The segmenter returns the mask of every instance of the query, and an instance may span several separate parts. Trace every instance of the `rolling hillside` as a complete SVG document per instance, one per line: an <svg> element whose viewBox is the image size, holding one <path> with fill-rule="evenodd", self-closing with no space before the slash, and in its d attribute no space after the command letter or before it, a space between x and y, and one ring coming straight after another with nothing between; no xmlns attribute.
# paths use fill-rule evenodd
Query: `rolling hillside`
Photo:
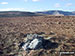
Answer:
<svg viewBox="0 0 75 56"><path fill-rule="evenodd" d="M54 15L59 14L58 13L63 15L66 16L70 16L70 15L74 16L75 14L74 12L63 11L57 10L51 10L53 11L49 11L37 12L38 13L43 14ZM56 14L55 14L55 13L56 13Z"/></svg>
<svg viewBox="0 0 75 56"><path fill-rule="evenodd" d="M11 17L24 16L36 16L40 14L30 12L26 12L16 11L3 11L1 12L0 13L0 17Z"/></svg>
<svg viewBox="0 0 75 56"><path fill-rule="evenodd" d="M24 12L20 11L1 11L0 13L0 17L12 17L25 16L39 16L46 15L50 15L63 16L74 16L75 14L75 12L71 12L63 11L55 10L51 10L53 11L49 11L37 12L28 12L22 11Z"/></svg>

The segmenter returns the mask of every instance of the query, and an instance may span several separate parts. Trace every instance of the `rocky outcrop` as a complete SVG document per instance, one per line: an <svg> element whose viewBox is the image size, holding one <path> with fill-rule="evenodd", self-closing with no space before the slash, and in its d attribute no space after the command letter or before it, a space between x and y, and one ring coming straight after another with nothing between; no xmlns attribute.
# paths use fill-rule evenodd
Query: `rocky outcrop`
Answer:
<svg viewBox="0 0 75 56"><path fill-rule="evenodd" d="M42 37L35 34L34 35L30 34L28 36L27 34L27 38L25 42L21 43L20 47L21 46L24 50L29 50L34 49L32 50L37 49L43 47L41 46L43 41L43 38Z"/></svg>
<svg viewBox="0 0 75 56"><path fill-rule="evenodd" d="M26 51L32 50L43 49L47 49L54 48L58 47L58 44L56 43L54 43L49 40L44 39L44 37L42 36L36 35L38 34L32 34L34 35L31 34L27 35L27 38L25 42L23 44L22 42L20 46Z"/></svg>

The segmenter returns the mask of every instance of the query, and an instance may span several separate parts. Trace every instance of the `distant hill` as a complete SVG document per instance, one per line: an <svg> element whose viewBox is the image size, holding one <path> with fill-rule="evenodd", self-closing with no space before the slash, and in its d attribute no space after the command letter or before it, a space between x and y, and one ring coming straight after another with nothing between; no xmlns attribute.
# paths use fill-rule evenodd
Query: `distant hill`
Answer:
<svg viewBox="0 0 75 56"><path fill-rule="evenodd" d="M54 15L59 15L70 16L70 15L74 16L75 15L75 11L73 12L64 11L56 10L50 10L52 11L48 11L38 12L37 13L43 14Z"/></svg>
<svg viewBox="0 0 75 56"><path fill-rule="evenodd" d="M16 11L4 11L0 12L0 17L11 17L24 16L39 16L40 14L30 12L26 12Z"/></svg>
<svg viewBox="0 0 75 56"><path fill-rule="evenodd" d="M16 11L1 11L0 13L0 17L12 17L25 16L39 16L46 15L50 15L63 16L71 16L69 15L75 16L75 11L71 12L65 11L55 10L51 10L53 11L49 11L37 12L28 12Z"/></svg>

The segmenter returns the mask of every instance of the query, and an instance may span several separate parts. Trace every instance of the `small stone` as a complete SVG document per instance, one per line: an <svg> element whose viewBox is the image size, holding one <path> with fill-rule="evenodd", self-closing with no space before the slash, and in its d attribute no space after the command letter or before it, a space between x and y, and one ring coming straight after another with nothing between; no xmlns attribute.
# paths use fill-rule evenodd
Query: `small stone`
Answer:
<svg viewBox="0 0 75 56"><path fill-rule="evenodd" d="M56 34L52 31L51 30L50 35L54 35Z"/></svg>

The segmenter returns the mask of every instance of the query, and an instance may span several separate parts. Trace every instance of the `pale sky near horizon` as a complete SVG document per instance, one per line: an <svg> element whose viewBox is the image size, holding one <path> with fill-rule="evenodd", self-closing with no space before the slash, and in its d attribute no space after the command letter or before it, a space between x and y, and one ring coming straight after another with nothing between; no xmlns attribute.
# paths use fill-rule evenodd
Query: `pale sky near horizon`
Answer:
<svg viewBox="0 0 75 56"><path fill-rule="evenodd" d="M75 0L0 0L0 11L32 11L30 12L37 11L41 11L54 10L58 10L71 11L75 11L75 6L74 8L75 4Z"/></svg>

